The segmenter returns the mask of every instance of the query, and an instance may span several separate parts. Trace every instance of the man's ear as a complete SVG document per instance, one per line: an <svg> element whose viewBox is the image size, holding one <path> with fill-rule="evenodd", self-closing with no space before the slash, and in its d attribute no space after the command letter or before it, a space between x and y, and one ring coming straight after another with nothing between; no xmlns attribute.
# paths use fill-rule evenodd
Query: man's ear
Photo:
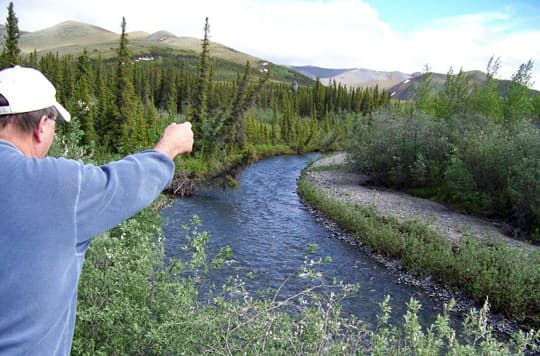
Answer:
<svg viewBox="0 0 540 356"><path fill-rule="evenodd" d="M47 115L43 115L40 119L38 125L38 126L33 132L33 136L35 140L39 143L41 143L44 139L44 132L45 128L44 127L45 123L48 118Z"/></svg>

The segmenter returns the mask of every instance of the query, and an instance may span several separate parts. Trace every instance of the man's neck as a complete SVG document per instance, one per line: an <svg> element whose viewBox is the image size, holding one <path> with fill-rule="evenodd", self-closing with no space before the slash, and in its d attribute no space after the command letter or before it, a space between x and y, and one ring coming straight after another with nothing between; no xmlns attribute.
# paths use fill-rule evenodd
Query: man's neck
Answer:
<svg viewBox="0 0 540 356"><path fill-rule="evenodd" d="M33 148L32 141L32 137L27 135L22 134L16 131L8 126L0 131L0 139L9 143L13 145L19 149L23 154L29 157L37 157Z"/></svg>

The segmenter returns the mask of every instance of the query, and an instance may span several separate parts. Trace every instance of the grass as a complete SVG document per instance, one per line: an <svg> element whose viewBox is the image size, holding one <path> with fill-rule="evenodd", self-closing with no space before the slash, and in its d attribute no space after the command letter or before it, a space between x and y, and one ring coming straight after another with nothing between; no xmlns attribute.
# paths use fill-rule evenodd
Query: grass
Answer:
<svg viewBox="0 0 540 356"><path fill-rule="evenodd" d="M400 224L394 219L381 217L373 208L342 202L335 198L327 196L315 186L305 180L303 175L299 182L299 191L305 199L341 226L345 228L377 252L400 260L402 265L408 270L421 275L430 275L436 280L449 286L462 290L480 303L489 298L493 310L532 326L540 326L540 252L526 252L516 247L511 247L500 241L487 244L479 242L474 236L465 237L459 244L454 245L447 239L433 231L426 225L417 221L410 221Z"/></svg>
<svg viewBox="0 0 540 356"><path fill-rule="evenodd" d="M340 165L317 165L319 166L314 166L310 167L310 171L315 172L322 172L331 171L342 170L344 166Z"/></svg>

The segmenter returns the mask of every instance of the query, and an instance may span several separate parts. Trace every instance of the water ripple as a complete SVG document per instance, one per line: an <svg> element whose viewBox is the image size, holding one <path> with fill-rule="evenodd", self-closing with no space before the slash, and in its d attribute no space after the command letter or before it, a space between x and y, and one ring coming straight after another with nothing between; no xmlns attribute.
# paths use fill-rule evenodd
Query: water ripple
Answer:
<svg viewBox="0 0 540 356"><path fill-rule="evenodd" d="M354 314L362 320L374 321L379 310L378 305L388 293L392 296L394 312L403 313L405 305L413 295L423 304L422 316L432 320L433 312L440 312L440 302L431 300L412 288L396 285L394 277L376 263L346 242L330 238L330 232L316 222L315 218L304 208L296 192L296 182L301 170L317 155L312 154L304 156L292 156L278 157L258 162L244 170L239 177L239 187L235 189L216 189L204 190L195 197L180 199L162 213L165 219L164 232L166 236L166 254L172 257L181 257L179 248L183 243L183 231L181 226L188 223L193 215L199 215L203 224L203 229L211 234L211 239L207 250L211 256L222 246L231 246L234 256L234 263L230 263L210 277L219 285L229 276L240 275L246 282L248 289L278 288L285 279L298 272L311 245L315 244L318 249L308 257L314 259L330 256L333 262L324 267L324 276L350 283L359 283L361 287L358 295L346 301L344 305L345 312ZM286 286L282 293L289 295L305 287L305 280L293 278Z"/></svg>

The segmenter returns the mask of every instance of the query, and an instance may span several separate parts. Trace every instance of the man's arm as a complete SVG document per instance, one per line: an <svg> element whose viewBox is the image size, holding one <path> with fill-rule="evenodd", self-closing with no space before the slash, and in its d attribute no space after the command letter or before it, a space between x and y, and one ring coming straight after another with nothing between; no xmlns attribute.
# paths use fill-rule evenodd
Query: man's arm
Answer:
<svg viewBox="0 0 540 356"><path fill-rule="evenodd" d="M80 176L81 181L79 201L77 205L78 229L78 243L83 242L115 226L150 204L171 181L174 170L173 158L180 154L191 152L193 143L193 135L190 122L180 124L171 124L165 129L162 137L153 149L128 156L121 160L99 167L87 165L81 167Z"/></svg>

